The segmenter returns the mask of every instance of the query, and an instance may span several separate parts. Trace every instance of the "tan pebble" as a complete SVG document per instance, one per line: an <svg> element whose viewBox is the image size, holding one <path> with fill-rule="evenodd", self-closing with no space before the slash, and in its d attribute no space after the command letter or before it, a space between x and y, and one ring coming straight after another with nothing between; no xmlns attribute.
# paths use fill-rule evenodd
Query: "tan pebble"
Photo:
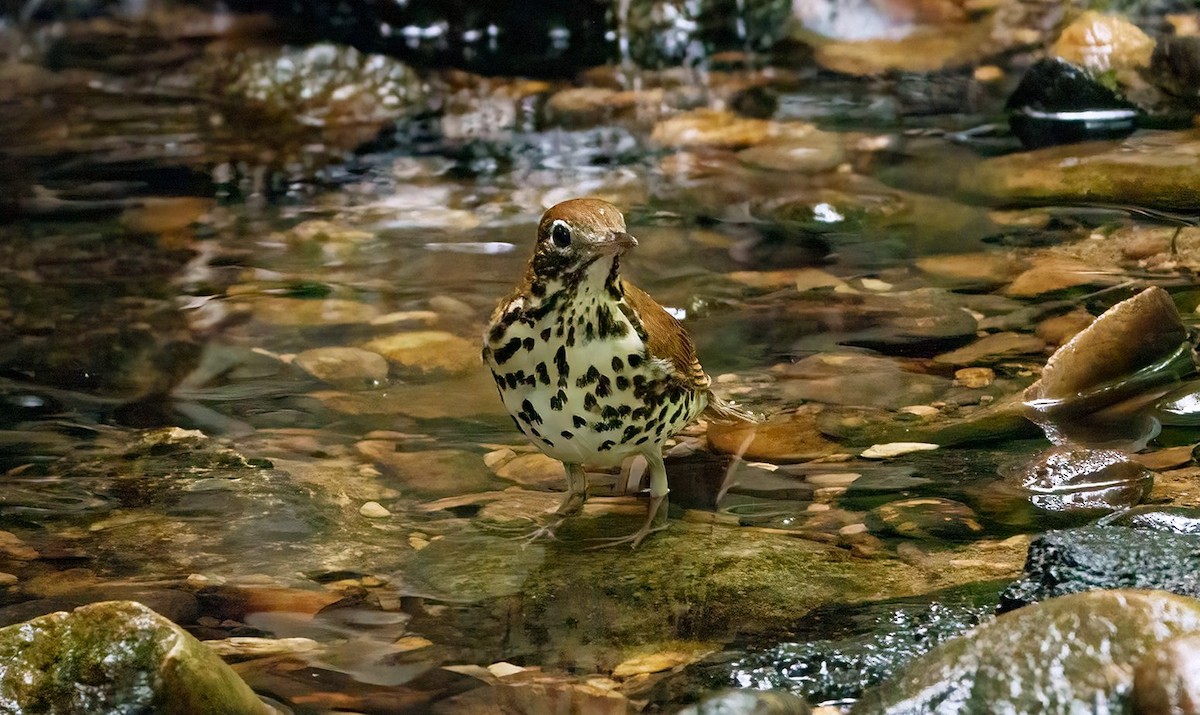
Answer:
<svg viewBox="0 0 1200 715"><path fill-rule="evenodd" d="M373 501L369 501L360 506L359 513L366 518L384 518L391 515L390 511L377 502Z"/></svg>
<svg viewBox="0 0 1200 715"><path fill-rule="evenodd" d="M861 474L852 472L830 472L828 473L822 473L810 474L805 476L805 481L816 487L844 487L848 486L861 477Z"/></svg>
<svg viewBox="0 0 1200 715"><path fill-rule="evenodd" d="M876 444L863 451L860 456L869 459L884 459L922 451L934 450L939 448L938 444L915 442L892 442L894 443Z"/></svg>
<svg viewBox="0 0 1200 715"><path fill-rule="evenodd" d="M523 672L527 669L507 662L498 662L487 666L487 670L496 677L502 678Z"/></svg>
<svg viewBox="0 0 1200 715"><path fill-rule="evenodd" d="M810 503L806 508L806 512L825 512L830 511L832 507L828 504L816 503Z"/></svg>
<svg viewBox="0 0 1200 715"><path fill-rule="evenodd" d="M515 451L509 448L502 448L490 452L484 455L484 462L486 466L494 471L507 462L514 458L516 455Z"/></svg>
<svg viewBox="0 0 1200 715"><path fill-rule="evenodd" d="M977 389L986 387L994 382L995 376L995 372L991 368L979 367L970 367L960 369L955 372L955 380L960 384L968 388Z"/></svg>
<svg viewBox="0 0 1200 715"><path fill-rule="evenodd" d="M734 383L739 381L739 375L732 373L724 373L717 376L716 380L718 384L725 384Z"/></svg>
<svg viewBox="0 0 1200 715"><path fill-rule="evenodd" d="M418 551L428 546L430 542L426 539L417 535L410 535L408 539L409 546L415 550L413 551Z"/></svg>
<svg viewBox="0 0 1200 715"><path fill-rule="evenodd" d="M846 492L846 487L840 487L832 486L830 487L821 487L814 489L813 496L814 501L823 502L827 502L832 501Z"/></svg>
<svg viewBox="0 0 1200 715"><path fill-rule="evenodd" d="M932 417L940 414L940 409L928 405L909 405L899 409L900 413L910 414L925 418Z"/></svg>
<svg viewBox="0 0 1200 715"><path fill-rule="evenodd" d="M392 649L397 652L409 652L432 646L433 642L426 638L420 636L410 635L406 635L396 640L392 645Z"/></svg>
<svg viewBox="0 0 1200 715"><path fill-rule="evenodd" d="M18 583L20 579L16 575L5 572L0 572L0 587L6 587L14 585Z"/></svg>
<svg viewBox="0 0 1200 715"><path fill-rule="evenodd" d="M1003 70L999 67L994 65L981 65L975 69L973 76L976 81L988 83L997 81L1004 78L1005 74Z"/></svg>
<svg viewBox="0 0 1200 715"><path fill-rule="evenodd" d="M406 323L423 325L427 327L436 324L439 317L437 313L432 311L399 311L375 317L369 321L371 325L380 326L392 326Z"/></svg>
<svg viewBox="0 0 1200 715"><path fill-rule="evenodd" d="M854 524L849 524L838 529L838 534L844 536L851 536L868 532L868 528L866 524L862 523L858 523Z"/></svg>

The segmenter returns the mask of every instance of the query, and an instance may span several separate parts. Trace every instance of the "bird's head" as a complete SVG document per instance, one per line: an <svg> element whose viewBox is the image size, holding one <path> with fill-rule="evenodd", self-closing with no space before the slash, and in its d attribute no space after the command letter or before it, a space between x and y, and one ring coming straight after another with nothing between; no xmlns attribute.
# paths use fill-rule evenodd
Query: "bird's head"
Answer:
<svg viewBox="0 0 1200 715"><path fill-rule="evenodd" d="M599 199L582 198L563 201L544 212L538 227L536 248L531 264L532 272L535 278L543 281L561 278L568 274L582 275L591 266L602 262L605 272L610 270L611 260L637 245L637 240L627 232L623 215L614 205Z"/></svg>

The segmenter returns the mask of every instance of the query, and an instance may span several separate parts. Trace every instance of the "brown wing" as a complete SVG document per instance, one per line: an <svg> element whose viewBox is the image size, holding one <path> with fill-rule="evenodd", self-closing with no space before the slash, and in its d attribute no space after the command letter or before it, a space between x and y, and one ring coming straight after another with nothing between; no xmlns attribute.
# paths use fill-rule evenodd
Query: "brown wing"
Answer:
<svg viewBox="0 0 1200 715"><path fill-rule="evenodd" d="M707 389L711 381L696 357L694 344L682 325L649 295L629 282L623 282L625 300L640 319L647 336L647 345L651 356L669 361L674 366L677 379L696 389Z"/></svg>

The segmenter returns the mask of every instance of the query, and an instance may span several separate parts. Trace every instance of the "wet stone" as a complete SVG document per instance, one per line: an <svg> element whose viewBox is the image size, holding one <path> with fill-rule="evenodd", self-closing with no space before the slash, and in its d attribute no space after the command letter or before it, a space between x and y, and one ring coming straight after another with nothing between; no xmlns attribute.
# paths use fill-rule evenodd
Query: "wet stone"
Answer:
<svg viewBox="0 0 1200 715"><path fill-rule="evenodd" d="M933 497L924 497L891 502L877 507L869 513L878 530L909 538L965 540L981 536L983 529L975 514L967 505L948 499Z"/></svg>
<svg viewBox="0 0 1200 715"><path fill-rule="evenodd" d="M690 148L703 147L727 149L739 149L760 144L770 140L796 139L803 140L818 131L811 124L797 123L782 123L769 120L744 118L729 112L707 109L698 109L660 122L653 130L651 139L660 145L676 148Z"/></svg>
<svg viewBox="0 0 1200 715"><path fill-rule="evenodd" d="M1200 597L1200 536L1116 527L1089 526L1070 530L1050 531L1036 538L1030 545L1023 577L1009 586L1001 597L1001 609L1008 610L1068 594L1100 589L1127 588L1160 590L1192 597Z"/></svg>
<svg viewBox="0 0 1200 715"><path fill-rule="evenodd" d="M710 687L727 684L743 687L768 687L788 690L818 702L858 698L864 688L877 684L935 646L990 618L995 602L995 592L989 588L970 587L937 592L933 598L929 596L852 605L831 605L814 610L795 624L797 632L814 634L808 638L736 654L734 661L705 663L684 672ZM837 634L826 639L819 635L831 631Z"/></svg>
<svg viewBox="0 0 1200 715"><path fill-rule="evenodd" d="M1135 667L1133 679L1132 703L1134 715L1153 715L1159 713L1171 713L1175 715L1196 715L1200 710L1200 634L1190 634L1177 637L1159 644L1143 657Z"/></svg>
<svg viewBox="0 0 1200 715"><path fill-rule="evenodd" d="M368 382L380 382L387 378L388 366L386 359L377 353L351 347L326 347L307 350L296 355L296 364L315 378L332 383L339 383L355 381Z"/></svg>
<svg viewBox="0 0 1200 715"><path fill-rule="evenodd" d="M1138 132L1117 146L1102 142L1054 147L988 159L960 175L960 184L966 192L1005 200L1048 201L1083 201L1184 209L1200 202L1200 136L1195 132L1148 132Z"/></svg>
<svg viewBox="0 0 1200 715"><path fill-rule="evenodd" d="M736 715L742 713L753 713L757 715L810 715L813 711L810 705L801 697L786 691L768 691L751 689L726 691L705 697L701 702L678 711L679 715Z"/></svg>
<svg viewBox="0 0 1200 715"><path fill-rule="evenodd" d="M1081 712L1097 710L1121 711L1133 679L1133 666L1160 642L1200 627L1200 601L1169 594L1133 591L1100 591L1066 596L1008 613L940 646L908 665L903 672L876 688L867 691L851 710L855 715L932 712L973 713L973 703L985 702L994 712Z"/></svg>
<svg viewBox="0 0 1200 715"><path fill-rule="evenodd" d="M799 461L832 453L837 445L823 438L817 429L814 414L808 411L800 410L788 415L775 416L763 423L753 424L711 422L707 434L709 442L714 450L728 454L738 454L745 458L769 461Z"/></svg>
<svg viewBox="0 0 1200 715"><path fill-rule="evenodd" d="M416 331L402 333L370 341L363 348L381 355L400 370L424 373L439 372L451 374L459 374L480 367L479 346L453 334L441 331Z"/></svg>
<svg viewBox="0 0 1200 715"><path fill-rule="evenodd" d="M488 490L496 485L494 478L478 455L463 451L447 449L415 451L398 451L396 443L386 440L365 440L357 443L356 448L359 453L371 459L386 476L397 481L401 490L425 497L440 497Z"/></svg>
<svg viewBox="0 0 1200 715"><path fill-rule="evenodd" d="M1179 534L1200 535L1200 507L1144 505L1114 513L1098 522L1106 526L1115 526Z"/></svg>
<svg viewBox="0 0 1200 715"><path fill-rule="evenodd" d="M1035 336L1010 332L1003 332L986 336L968 345L950 352L944 353L934 358L937 362L955 365L972 365L980 363L995 362L1023 355L1036 355L1041 353L1045 346L1042 340Z"/></svg>
<svg viewBox="0 0 1200 715"><path fill-rule="evenodd" d="M1115 450L1094 450L1056 446L1044 452L1033 460L1011 471L1005 476L1006 482L1027 493L1027 499L1036 507L1051 513L1110 511L1134 506L1148 496L1153 485L1153 474L1123 452Z"/></svg>
<svg viewBox="0 0 1200 715"><path fill-rule="evenodd" d="M232 715L266 715L268 708L228 666L192 636L142 605L122 600L89 605L68 613L56 613L0 630L0 650L6 664L0 687L4 701L20 709L44 709L60 712L113 712L126 709L168 712L220 712ZM78 687L84 681L89 687Z"/></svg>
<svg viewBox="0 0 1200 715"><path fill-rule="evenodd" d="M814 132L800 140L778 141L769 141L741 151L737 154L740 161L756 168L805 174L810 173L815 174L833 170L845 161L846 155L841 140L836 134L818 131Z"/></svg>
<svg viewBox="0 0 1200 715"><path fill-rule="evenodd" d="M561 489L565 484L565 470L561 462L541 453L531 453L517 456L495 469L497 476L527 487L550 489Z"/></svg>

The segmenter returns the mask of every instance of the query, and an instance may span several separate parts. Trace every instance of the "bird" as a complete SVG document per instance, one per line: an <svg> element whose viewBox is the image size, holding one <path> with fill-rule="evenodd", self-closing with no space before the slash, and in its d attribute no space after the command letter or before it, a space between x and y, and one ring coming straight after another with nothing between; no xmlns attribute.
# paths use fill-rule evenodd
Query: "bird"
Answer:
<svg viewBox="0 0 1200 715"><path fill-rule="evenodd" d="M597 198L574 198L546 209L538 224L535 247L522 280L497 306L484 332L482 354L505 406L517 427L545 454L564 463L568 492L546 525L531 536L552 538L560 523L581 511L587 498L587 476L583 466L612 467L631 455L643 455L650 469L649 502L644 523L633 534L604 541L603 547L627 543L634 549L649 535L667 528L668 482L662 452L663 443L701 415L720 421L754 420L753 415L713 394L709 378L697 358L694 343L680 322L649 295L621 276L620 260L639 243L627 230L623 213L611 203Z"/></svg>

